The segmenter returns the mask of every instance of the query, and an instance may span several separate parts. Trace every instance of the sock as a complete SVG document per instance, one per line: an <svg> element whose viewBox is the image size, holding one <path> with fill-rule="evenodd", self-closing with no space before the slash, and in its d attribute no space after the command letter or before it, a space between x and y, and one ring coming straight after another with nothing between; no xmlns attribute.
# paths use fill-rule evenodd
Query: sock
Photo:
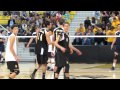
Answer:
<svg viewBox="0 0 120 90"><path fill-rule="evenodd" d="M45 73L42 74L42 79L45 79Z"/></svg>
<svg viewBox="0 0 120 90"><path fill-rule="evenodd" d="M117 64L113 63L113 67L115 67L115 65Z"/></svg>
<svg viewBox="0 0 120 90"><path fill-rule="evenodd" d="M35 69L32 74L35 74L37 71L37 69Z"/></svg>

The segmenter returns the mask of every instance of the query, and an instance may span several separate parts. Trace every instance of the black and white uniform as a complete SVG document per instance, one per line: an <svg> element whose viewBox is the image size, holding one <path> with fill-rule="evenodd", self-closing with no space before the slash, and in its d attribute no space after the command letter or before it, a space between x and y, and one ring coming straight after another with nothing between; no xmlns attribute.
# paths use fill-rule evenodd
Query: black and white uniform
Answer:
<svg viewBox="0 0 120 90"><path fill-rule="evenodd" d="M116 40L115 46L116 44L115 48L115 52L116 52L120 53L120 37L117 37ZM120 31L117 31L116 34L118 36L120 36Z"/></svg>
<svg viewBox="0 0 120 90"><path fill-rule="evenodd" d="M37 60L38 64L47 64L48 56L48 44L46 38L46 32L47 32L46 28L42 28L39 34L39 36L36 43L35 50L35 51L37 55ZM34 34L35 36L35 33Z"/></svg>
<svg viewBox="0 0 120 90"><path fill-rule="evenodd" d="M69 57L68 59L70 51L69 44L69 38L68 34L64 32L62 28L57 28L59 29L56 29L54 33L55 35L55 40L57 36L60 35L60 39L58 43L60 45L65 48L66 48L66 52L64 53L58 48L56 48L55 57L55 62L57 67L63 67L67 65L65 64L68 64Z"/></svg>

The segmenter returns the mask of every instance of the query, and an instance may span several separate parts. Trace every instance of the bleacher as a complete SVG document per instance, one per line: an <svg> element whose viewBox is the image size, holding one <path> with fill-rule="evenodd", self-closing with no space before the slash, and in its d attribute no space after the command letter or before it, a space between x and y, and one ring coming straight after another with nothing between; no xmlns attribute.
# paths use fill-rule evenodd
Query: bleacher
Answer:
<svg viewBox="0 0 120 90"><path fill-rule="evenodd" d="M10 20L10 16L0 16L0 24L3 25L7 25L8 23L9 18Z"/></svg>

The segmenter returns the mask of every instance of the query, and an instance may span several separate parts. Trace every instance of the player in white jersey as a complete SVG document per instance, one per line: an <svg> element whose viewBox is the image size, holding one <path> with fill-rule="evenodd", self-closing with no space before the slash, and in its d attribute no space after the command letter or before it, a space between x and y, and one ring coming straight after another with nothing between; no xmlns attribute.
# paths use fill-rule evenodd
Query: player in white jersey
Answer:
<svg viewBox="0 0 120 90"><path fill-rule="evenodd" d="M16 37L18 33L18 27L16 24L11 27L12 31L12 33L9 37L7 43L6 51L5 60L7 62L7 66L10 71L9 79L14 79L20 72L18 63L20 58L17 56L17 44Z"/></svg>

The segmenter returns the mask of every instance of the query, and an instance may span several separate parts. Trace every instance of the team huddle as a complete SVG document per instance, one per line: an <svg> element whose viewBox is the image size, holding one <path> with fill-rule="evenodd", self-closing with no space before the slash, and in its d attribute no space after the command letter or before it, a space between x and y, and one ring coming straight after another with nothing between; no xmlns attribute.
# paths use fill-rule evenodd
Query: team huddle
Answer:
<svg viewBox="0 0 120 90"><path fill-rule="evenodd" d="M32 74L30 75L31 79L35 79L35 75L37 71L38 71L41 66L42 69L42 79L45 79L48 61L49 56L50 57L54 57L55 62L54 69L54 79L58 79L59 77L59 73L63 67L64 79L69 79L69 68L70 70L69 61L69 54L72 54L74 50L78 55L81 55L82 53L70 43L69 38L69 30L70 24L68 22L64 22L64 20L62 19L60 19L57 24L58 26L57 28L53 29L52 27L52 23L49 21L46 22L45 28L40 28L36 26L35 31L32 35L37 37L35 38L31 38L29 41L26 47L27 49L34 39L35 39L36 44L35 48L35 52L37 59L37 66L34 70ZM9 79L13 79L20 73L19 66L19 62L20 58L17 55L17 48L16 50L17 43L16 38L18 31L18 27L17 25L13 25L12 27L13 33L9 36L7 44L5 60L7 61L7 66L10 71L9 78ZM52 49L51 53L48 53L49 45L53 46L52 47Z"/></svg>

